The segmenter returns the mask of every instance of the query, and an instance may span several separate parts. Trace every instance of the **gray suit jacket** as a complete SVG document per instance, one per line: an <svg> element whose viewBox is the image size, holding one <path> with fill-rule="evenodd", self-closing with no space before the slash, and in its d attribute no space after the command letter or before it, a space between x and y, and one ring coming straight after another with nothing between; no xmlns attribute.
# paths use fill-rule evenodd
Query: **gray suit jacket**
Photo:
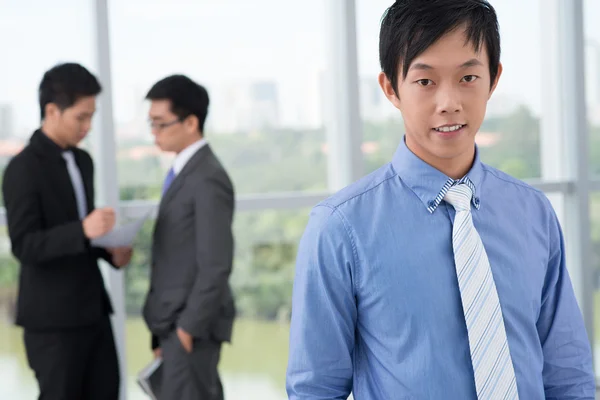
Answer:
<svg viewBox="0 0 600 400"><path fill-rule="evenodd" d="M159 346L155 339L167 336L175 327L180 327L198 339L212 339L218 341L230 341L235 311L234 303L229 283L229 277L232 269L233 253L232 221L234 212L234 192L232 184L225 170L208 145L204 145L188 162L174 180L161 201L153 236L150 290L146 299L143 312L146 323L153 334L153 347Z"/></svg>

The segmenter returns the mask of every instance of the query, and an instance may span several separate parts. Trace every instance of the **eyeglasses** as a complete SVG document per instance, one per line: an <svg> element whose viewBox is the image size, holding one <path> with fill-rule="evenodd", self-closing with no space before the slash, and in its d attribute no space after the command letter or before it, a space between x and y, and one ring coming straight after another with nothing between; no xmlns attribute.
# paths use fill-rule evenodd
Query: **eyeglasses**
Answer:
<svg viewBox="0 0 600 400"><path fill-rule="evenodd" d="M173 125L180 123L181 121L182 120L178 119L171 122L164 123L160 123L152 121L153 120L148 121L151 128L151 129L156 130L161 130Z"/></svg>

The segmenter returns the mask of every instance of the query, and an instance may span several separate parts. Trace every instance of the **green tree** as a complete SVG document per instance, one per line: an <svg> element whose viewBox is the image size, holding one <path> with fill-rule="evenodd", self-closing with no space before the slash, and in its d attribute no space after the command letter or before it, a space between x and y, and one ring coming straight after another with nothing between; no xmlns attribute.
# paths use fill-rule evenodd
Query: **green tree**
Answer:
<svg viewBox="0 0 600 400"><path fill-rule="evenodd" d="M267 319L286 319L291 309L291 295L297 246L308 219L309 209L287 211L275 210L236 213L234 232L236 243L233 275L231 280L239 315ZM238 196L251 193L325 190L327 186L327 153L325 130L301 130L279 129L230 134L210 134L211 145L231 175ZM510 114L486 119L481 130L482 134L490 134L492 140L479 146L483 161L518 178L540 177L540 121L525 107L520 107ZM134 160L118 159L121 200L159 199L165 172L158 156L147 156ZM404 128L401 119L391 118L385 122L363 122L364 142L363 149L366 174L373 171L391 160L404 134ZM135 243L135 251L131 264L125 269L127 311L132 314L139 313L149 285L150 250L153 221L149 221L143 228ZM600 256L600 197L594 195L591 203L593 254L593 265L598 267ZM15 287L18 275L17 262L8 255L0 259L0 287ZM590 135L590 168L593 175L600 174L600 127L592 127ZM148 143L131 141L120 147L125 151Z"/></svg>

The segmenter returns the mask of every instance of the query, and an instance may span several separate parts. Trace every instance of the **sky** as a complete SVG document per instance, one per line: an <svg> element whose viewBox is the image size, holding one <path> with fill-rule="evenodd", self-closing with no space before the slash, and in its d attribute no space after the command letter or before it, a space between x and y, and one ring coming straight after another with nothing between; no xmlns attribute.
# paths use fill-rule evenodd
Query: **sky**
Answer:
<svg viewBox="0 0 600 400"><path fill-rule="evenodd" d="M129 120L143 103L143 96L152 83L166 75L179 72L187 74L217 93L237 84L257 80L275 80L280 88L282 102L292 108L298 103L313 101L318 94L313 87L320 73L328 67L328 17L327 0L109 0L111 50L115 116L119 120ZM96 60L93 11L95 2L90 0L0 0L0 48L3 53L0 65L0 102L13 104L17 127L36 126L37 120L36 88L44 71L58 62L75 60L95 71ZM504 73L496 94L525 103L537 112L540 108L542 88L541 72L543 63L540 47L542 35L541 7L548 3L543 0L490 0L498 12L502 37ZM378 32L381 15L392 0L356 0L359 74L367 79L375 79L378 72ZM600 0L585 0L586 34L600 43L600 25L592 17L600 15ZM589 78L588 87L596 84Z"/></svg>

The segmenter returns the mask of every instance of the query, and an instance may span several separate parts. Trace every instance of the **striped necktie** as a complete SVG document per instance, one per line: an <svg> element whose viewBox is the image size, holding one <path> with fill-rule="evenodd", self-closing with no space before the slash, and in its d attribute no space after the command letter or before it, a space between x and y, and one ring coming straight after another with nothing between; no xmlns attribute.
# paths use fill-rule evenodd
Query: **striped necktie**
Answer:
<svg viewBox="0 0 600 400"><path fill-rule="evenodd" d="M453 206L456 212L453 228L453 244L455 265L467 329L477 395L477 400L518 399L516 380L507 339L501 308L492 272L487 255L480 237L473 224L470 205L473 193L467 184L459 184L450 188L443 199Z"/></svg>

